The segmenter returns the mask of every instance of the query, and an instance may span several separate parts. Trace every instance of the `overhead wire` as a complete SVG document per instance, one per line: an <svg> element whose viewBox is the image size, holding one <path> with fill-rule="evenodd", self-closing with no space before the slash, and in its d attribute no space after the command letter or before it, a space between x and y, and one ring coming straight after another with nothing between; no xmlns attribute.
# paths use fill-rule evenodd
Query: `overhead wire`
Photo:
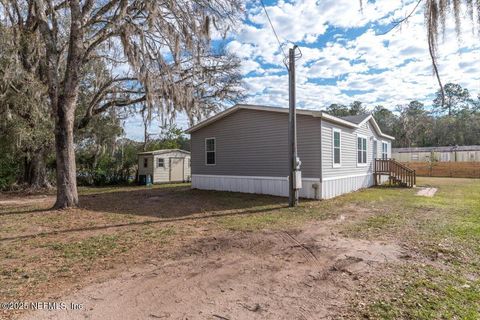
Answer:
<svg viewBox="0 0 480 320"><path fill-rule="evenodd" d="M263 0L260 0L260 2L262 6L267 18L271 28L279 45L279 47L282 52L284 56L284 62L284 63L287 67L288 70L288 65L285 62L287 59L288 61L288 57L285 52L283 47L284 47L285 44L282 44L279 39L278 35L271 20L265 5Z"/></svg>

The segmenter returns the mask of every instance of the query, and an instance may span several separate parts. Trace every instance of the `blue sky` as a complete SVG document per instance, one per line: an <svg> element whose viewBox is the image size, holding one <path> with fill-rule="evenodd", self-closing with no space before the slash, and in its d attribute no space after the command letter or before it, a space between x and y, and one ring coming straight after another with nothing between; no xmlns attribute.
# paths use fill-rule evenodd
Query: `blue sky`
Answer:
<svg viewBox="0 0 480 320"><path fill-rule="evenodd" d="M395 106L417 99L429 104L438 87L433 74L427 44L422 7L407 23L384 35L380 35L390 27L392 22L403 17L412 10L416 0L394 1L390 0L364 1L362 12L357 0L307 0L283 1L265 0L266 8L282 43L286 43L285 52L294 43L300 46L303 56L297 63L297 102L299 107L310 109L323 109L332 103L348 104L355 100L363 101L370 109L379 104L393 110ZM246 90L248 95L245 102L283 107L288 106L288 78L283 62L283 56L259 1L248 1L243 20L228 37L226 48L242 57L242 71ZM461 16L463 23L463 32L460 40L456 37L453 21L447 21L447 27L438 52L438 61L443 83L456 82L467 88L475 95L480 92L480 45L478 34L472 33L469 16L464 12ZM143 139L141 119L132 118L127 121L125 128L128 137L138 140ZM185 116L179 115L177 120L179 127L189 127ZM150 131L155 132L155 123Z"/></svg>

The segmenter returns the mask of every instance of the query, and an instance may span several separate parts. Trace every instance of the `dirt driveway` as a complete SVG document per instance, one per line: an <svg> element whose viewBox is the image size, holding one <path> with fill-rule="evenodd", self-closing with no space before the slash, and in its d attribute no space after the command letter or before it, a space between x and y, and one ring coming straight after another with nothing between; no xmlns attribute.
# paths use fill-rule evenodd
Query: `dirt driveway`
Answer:
<svg viewBox="0 0 480 320"><path fill-rule="evenodd" d="M352 287L358 287L373 272L397 262L402 255L402 249L395 244L342 237L335 228L353 215L342 217L313 224L296 231L222 232L212 237L197 238L172 253L168 259L152 262L148 265L131 269L110 280L89 286L61 299L64 303L82 303L82 310L52 311L43 311L25 315L24 319L321 319L340 317L352 293Z"/></svg>
<svg viewBox="0 0 480 320"><path fill-rule="evenodd" d="M186 186L156 186L151 189L135 187L81 189L81 208L65 211L49 210L55 199L51 196L0 195L0 301L36 303L46 310L11 310L1 304L0 319L291 319L480 319L480 270L479 201L480 181L465 179L419 179L419 185L439 189L433 197L417 197L417 190L392 188L371 188L326 201L304 201L296 208L288 208L284 198L193 190Z"/></svg>

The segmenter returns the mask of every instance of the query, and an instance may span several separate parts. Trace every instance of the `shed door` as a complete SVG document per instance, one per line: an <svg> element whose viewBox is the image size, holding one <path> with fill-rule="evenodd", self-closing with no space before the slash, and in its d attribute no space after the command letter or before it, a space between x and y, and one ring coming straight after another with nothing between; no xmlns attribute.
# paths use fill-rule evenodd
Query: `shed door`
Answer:
<svg viewBox="0 0 480 320"><path fill-rule="evenodd" d="M184 158L170 158L170 181L183 181L184 179Z"/></svg>

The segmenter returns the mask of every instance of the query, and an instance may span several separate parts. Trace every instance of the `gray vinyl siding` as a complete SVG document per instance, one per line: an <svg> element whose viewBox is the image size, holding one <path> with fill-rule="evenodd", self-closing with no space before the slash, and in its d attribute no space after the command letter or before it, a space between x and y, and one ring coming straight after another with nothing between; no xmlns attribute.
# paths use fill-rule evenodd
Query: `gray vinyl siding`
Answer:
<svg viewBox="0 0 480 320"><path fill-rule="evenodd" d="M326 120L322 120L322 179L334 178L373 173L373 141L372 137L377 139L377 150L376 154L379 159L381 156L382 141L388 142L388 148L389 158L391 155L391 141L384 138L378 137L377 133L370 122L368 122L357 129L353 129L337 125ZM333 167L333 150L332 141L333 135L332 128L341 129L341 167ZM357 133L367 137L367 166L357 166Z"/></svg>
<svg viewBox="0 0 480 320"><path fill-rule="evenodd" d="M192 174L215 175L247 176L282 177L288 176L288 114L266 111L241 109L223 118L191 133L191 142ZM320 119L309 116L297 115L298 153L302 163L302 177L320 177ZM216 138L216 165L205 165L205 138Z"/></svg>

